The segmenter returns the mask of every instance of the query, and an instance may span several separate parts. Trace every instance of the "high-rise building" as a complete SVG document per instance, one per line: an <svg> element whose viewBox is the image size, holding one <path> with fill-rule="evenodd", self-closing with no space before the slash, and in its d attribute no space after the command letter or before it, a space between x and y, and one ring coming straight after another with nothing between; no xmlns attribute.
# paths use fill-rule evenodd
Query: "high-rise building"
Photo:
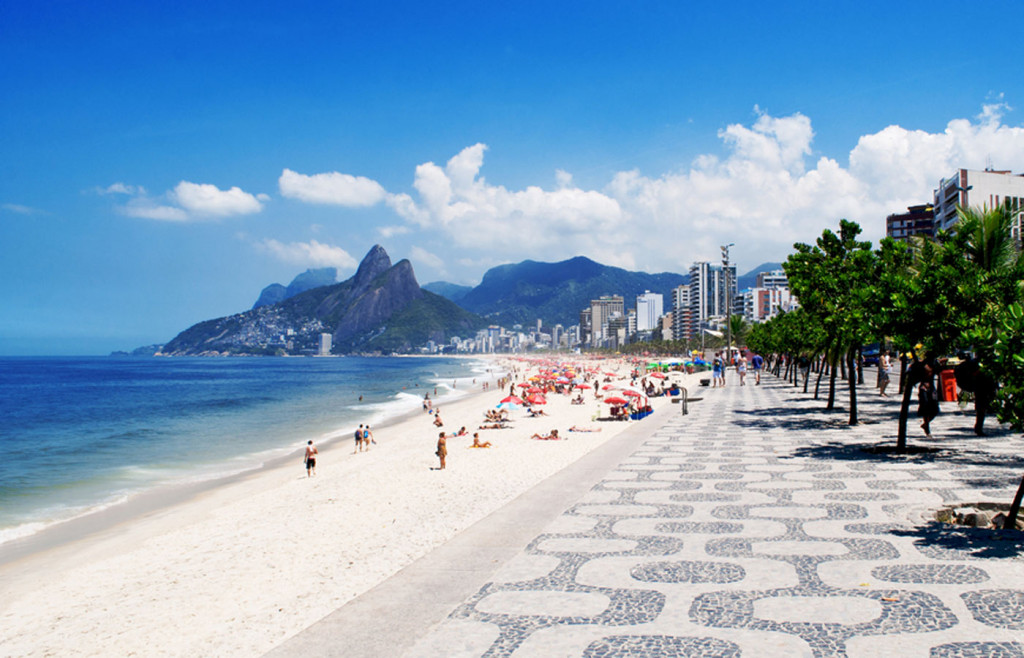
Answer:
<svg viewBox="0 0 1024 658"><path fill-rule="evenodd" d="M672 294L672 313L671 336L672 340L685 340L689 337L690 301L690 289L689 285L680 285L673 289Z"/></svg>
<svg viewBox="0 0 1024 658"><path fill-rule="evenodd" d="M756 279L756 287L761 288L788 288L788 277L783 269L777 269L758 273Z"/></svg>
<svg viewBox="0 0 1024 658"><path fill-rule="evenodd" d="M915 235L933 236L935 232L935 213L932 204L925 204L907 207L908 212L889 215L886 219L886 236L901 240L906 240Z"/></svg>
<svg viewBox="0 0 1024 658"><path fill-rule="evenodd" d="M608 319L617 314L624 317L624 298L616 295L603 296L596 300L591 300L591 346L600 347L608 336L607 327Z"/></svg>
<svg viewBox="0 0 1024 658"><path fill-rule="evenodd" d="M721 265L713 265L708 262L695 262L689 270L690 302L690 318L687 332L688 336L697 336L713 317L718 324L724 323L730 311L727 307L727 299L735 298L736 288L736 267L732 264L727 270Z"/></svg>
<svg viewBox="0 0 1024 658"><path fill-rule="evenodd" d="M992 208L1005 205L1018 213L1017 217L1016 236L1020 235L1021 216L1019 212L1024 206L1024 175L1019 174L1015 175L1008 171L998 171L987 169L983 171L959 169L956 173L940 182L939 188L934 191L934 222L936 230L948 230L955 226L958 220L956 205L966 208L985 206Z"/></svg>
<svg viewBox="0 0 1024 658"><path fill-rule="evenodd" d="M332 335L329 333L321 333L319 337L318 355L323 356L330 355L332 347Z"/></svg>
<svg viewBox="0 0 1024 658"><path fill-rule="evenodd" d="M636 331L639 332L649 331L658 326L658 321L663 314L663 295L646 291L643 294L636 297Z"/></svg>

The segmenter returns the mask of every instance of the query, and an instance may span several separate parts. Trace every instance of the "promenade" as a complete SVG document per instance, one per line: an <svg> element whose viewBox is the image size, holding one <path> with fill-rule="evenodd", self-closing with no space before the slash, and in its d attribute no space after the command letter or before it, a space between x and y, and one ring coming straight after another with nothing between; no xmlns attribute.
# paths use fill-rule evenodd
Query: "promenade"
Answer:
<svg viewBox="0 0 1024 658"><path fill-rule="evenodd" d="M272 655L539 656L899 656L903 657L1024 656L1024 538L1021 534L970 529L936 523L933 510L958 503L1009 502L1024 471L1024 440L990 420L986 438L972 434L973 418L946 402L927 440L911 415L910 444L935 450L907 456L870 453L864 448L895 443L898 398L880 399L868 384L859 389L861 425L847 426L846 391L840 391L835 412L769 374L760 386L739 387L732 373L728 388L692 390L688 416L675 406L643 422L400 573L279 647Z"/></svg>

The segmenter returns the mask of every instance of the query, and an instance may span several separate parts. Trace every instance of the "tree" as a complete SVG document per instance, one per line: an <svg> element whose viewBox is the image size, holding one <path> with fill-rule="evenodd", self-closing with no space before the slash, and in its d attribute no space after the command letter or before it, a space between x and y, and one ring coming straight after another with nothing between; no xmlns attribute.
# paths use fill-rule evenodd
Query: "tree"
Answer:
<svg viewBox="0 0 1024 658"><path fill-rule="evenodd" d="M850 425L857 424L855 352L870 336L869 316L871 312L872 286L877 267L876 258L869 242L856 240L862 229L856 223L841 219L838 234L826 229L814 246L798 243L794 245L797 253L790 255L783 266L789 279L790 287L804 309L823 329L827 344L833 348L828 352L834 359L845 355L848 375Z"/></svg>

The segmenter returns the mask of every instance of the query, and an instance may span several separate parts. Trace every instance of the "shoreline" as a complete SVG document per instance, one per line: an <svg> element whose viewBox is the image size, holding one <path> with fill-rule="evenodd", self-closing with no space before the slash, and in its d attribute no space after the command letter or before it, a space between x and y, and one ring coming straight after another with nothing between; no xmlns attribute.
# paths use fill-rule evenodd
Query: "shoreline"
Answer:
<svg viewBox="0 0 1024 658"><path fill-rule="evenodd" d="M465 424L471 436L448 439L449 469L438 472L433 454L437 433L428 414L415 410L373 427L378 444L365 454L351 455L343 433L330 442L319 442L318 476L307 479L296 452L261 468L191 492L188 498L137 512L72 541L25 554L0 566L0 584L8 595L0 607L0 647L11 653L126 653L143 650L151 654L211 653L233 655L264 653L397 572L543 480L611 439L633 423L594 423L590 419L601 410L588 390L587 405L571 406L567 396L549 396L549 418L531 419L513 412L513 428L481 431L481 439L495 442L494 449L467 450L474 428L509 389L478 390L482 377L475 388L456 397L436 400L449 434ZM568 441L531 441L528 436L558 427ZM651 405L661 414L678 410L665 398L654 398ZM569 425L600 426L601 432L568 434ZM492 376L505 371L501 361L493 361ZM504 362L521 370L519 382L526 376L524 364ZM124 629L124 616L132 617L131 629Z"/></svg>
<svg viewBox="0 0 1024 658"><path fill-rule="evenodd" d="M229 487L268 472L282 468L300 459L305 450L302 442L292 446L254 452L247 456L253 459L252 465L239 467L234 465L227 474L196 478L185 477L177 481L157 483L143 489L124 494L122 499L111 502L100 502L67 519L38 522L45 524L42 528L29 534L0 543L0 570L7 565L38 553L44 553L112 530L118 526L162 511L180 504L186 504L202 494L224 487ZM319 448L324 449L351 437L356 425L326 431L318 437L311 437ZM422 411L418 406L405 411L400 411L372 423L375 430L388 428L420 415ZM456 390L445 385L439 399L457 400L475 394ZM460 358L494 366L498 359L476 356ZM473 370L460 376L456 380L473 380ZM495 373L489 376L495 381L501 374L494 368L489 368ZM395 394L412 392L401 388ZM455 398L448 397L455 392Z"/></svg>

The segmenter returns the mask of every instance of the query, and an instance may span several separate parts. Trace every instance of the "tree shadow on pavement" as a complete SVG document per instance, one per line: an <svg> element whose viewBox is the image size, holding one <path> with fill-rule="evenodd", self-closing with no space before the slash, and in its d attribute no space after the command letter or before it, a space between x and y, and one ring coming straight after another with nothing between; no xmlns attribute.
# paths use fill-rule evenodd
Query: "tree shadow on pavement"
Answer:
<svg viewBox="0 0 1024 658"><path fill-rule="evenodd" d="M957 526L933 521L924 525L912 528L892 529L891 534L898 537L911 538L915 547L925 555L936 559L993 558L1014 558L1024 554L1024 532L1014 531L992 530Z"/></svg>

